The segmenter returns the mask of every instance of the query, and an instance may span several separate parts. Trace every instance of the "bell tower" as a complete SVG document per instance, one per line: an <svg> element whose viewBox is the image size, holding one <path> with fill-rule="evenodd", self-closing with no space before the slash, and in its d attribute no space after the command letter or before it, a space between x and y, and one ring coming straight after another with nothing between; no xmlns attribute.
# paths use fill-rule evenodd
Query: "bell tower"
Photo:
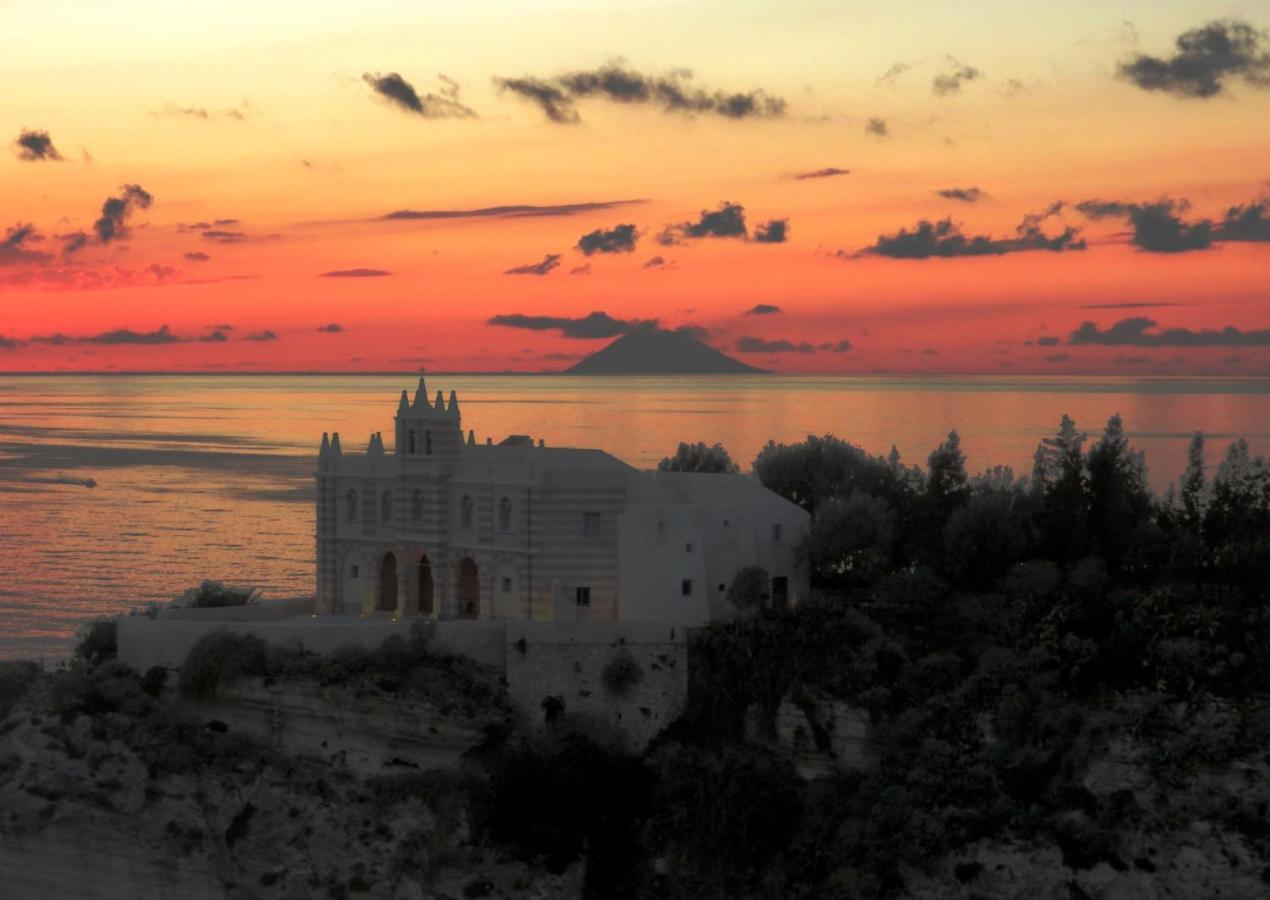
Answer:
<svg viewBox="0 0 1270 900"><path fill-rule="evenodd" d="M458 458L462 444L461 419L456 393L451 391L447 406L441 392L437 392L434 403L428 403L425 379L421 376L412 402L406 390L402 391L395 419L396 427L395 455L408 459L429 460L454 460Z"/></svg>

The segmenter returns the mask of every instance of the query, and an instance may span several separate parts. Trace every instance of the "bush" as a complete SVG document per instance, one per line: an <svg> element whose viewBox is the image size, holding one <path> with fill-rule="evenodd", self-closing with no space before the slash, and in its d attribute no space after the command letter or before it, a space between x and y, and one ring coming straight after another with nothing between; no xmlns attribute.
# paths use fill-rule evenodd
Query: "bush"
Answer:
<svg viewBox="0 0 1270 900"><path fill-rule="evenodd" d="M214 580L205 580L197 587L186 591L177 598L176 605L192 608L216 608L246 605L255 599L256 593L255 588L235 588Z"/></svg>
<svg viewBox="0 0 1270 900"><path fill-rule="evenodd" d="M747 566L737 571L727 591L727 599L734 609L741 612L763 608L769 604L771 595L771 579L767 570L760 566Z"/></svg>
<svg viewBox="0 0 1270 900"><path fill-rule="evenodd" d="M117 623L114 618L95 620L82 628L80 639L74 651L77 658L93 663L116 659L117 653Z"/></svg>
<svg viewBox="0 0 1270 900"><path fill-rule="evenodd" d="M37 663L22 661L0 662L0 719L4 719L40 674L40 669Z"/></svg>
<svg viewBox="0 0 1270 900"><path fill-rule="evenodd" d="M616 697L625 697L643 679L643 671L630 652L623 648L613 655L603 668L601 675L602 681L606 689Z"/></svg>
<svg viewBox="0 0 1270 900"><path fill-rule="evenodd" d="M221 685L227 685L244 675L267 675L267 644L258 637L225 631L205 635L191 649L180 671L178 687L182 696L195 699L206 699L214 696Z"/></svg>

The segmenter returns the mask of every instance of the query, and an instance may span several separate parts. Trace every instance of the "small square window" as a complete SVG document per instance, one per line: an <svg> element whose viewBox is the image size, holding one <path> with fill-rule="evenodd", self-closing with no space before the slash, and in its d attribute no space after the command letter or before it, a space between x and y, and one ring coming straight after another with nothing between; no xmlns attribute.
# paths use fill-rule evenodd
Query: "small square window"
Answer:
<svg viewBox="0 0 1270 900"><path fill-rule="evenodd" d="M692 579L683 579L681 585L681 591L683 596L692 596Z"/></svg>
<svg viewBox="0 0 1270 900"><path fill-rule="evenodd" d="M359 575L359 569L358 565L352 565L351 568L351 574L350 572L352 578L357 578Z"/></svg>
<svg viewBox="0 0 1270 900"><path fill-rule="evenodd" d="M726 585L723 583L719 583L718 588L719 592L725 592L726 590Z"/></svg>
<svg viewBox="0 0 1270 900"><path fill-rule="evenodd" d="M782 525L778 523L771 526L772 542L781 542L782 538Z"/></svg>
<svg viewBox="0 0 1270 900"><path fill-rule="evenodd" d="M694 548L693 542L687 542L685 545L685 553L692 553Z"/></svg>
<svg viewBox="0 0 1270 900"><path fill-rule="evenodd" d="M511 593L512 589L512 579L509 577L503 577L501 583L503 593Z"/></svg>
<svg viewBox="0 0 1270 900"><path fill-rule="evenodd" d="M591 590L589 586L578 586L576 590L575 600L578 607L589 607L591 602Z"/></svg>
<svg viewBox="0 0 1270 900"><path fill-rule="evenodd" d="M597 539L600 535L600 514L597 512L584 512L583 516L582 529L583 537L589 539Z"/></svg>

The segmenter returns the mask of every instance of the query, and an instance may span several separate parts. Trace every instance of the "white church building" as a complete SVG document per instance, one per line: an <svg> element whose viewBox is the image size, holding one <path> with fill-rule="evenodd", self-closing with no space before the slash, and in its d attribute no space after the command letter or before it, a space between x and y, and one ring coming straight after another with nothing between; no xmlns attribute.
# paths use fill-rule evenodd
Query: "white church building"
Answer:
<svg viewBox="0 0 1270 900"><path fill-rule="evenodd" d="M377 432L363 454L344 453L338 433L323 436L317 471L317 613L436 619L662 622L695 626L728 615L727 589L738 569L757 564L770 573L773 602L794 604L807 595L807 577L796 564L795 548L810 524L807 513L748 476L641 471L600 450L549 447L520 434L478 444L471 430L464 441L456 393L429 403L422 377L413 400L403 390L397 410L392 450Z"/></svg>

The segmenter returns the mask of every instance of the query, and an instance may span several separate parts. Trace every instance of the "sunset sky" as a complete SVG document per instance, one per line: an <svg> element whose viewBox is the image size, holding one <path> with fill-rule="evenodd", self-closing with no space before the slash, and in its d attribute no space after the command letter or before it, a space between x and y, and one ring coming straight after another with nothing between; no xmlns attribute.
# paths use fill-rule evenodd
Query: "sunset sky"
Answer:
<svg viewBox="0 0 1270 900"><path fill-rule="evenodd" d="M790 372L1270 374L1270 9L1265 2L939 2L520 2L422 3L225 0L218 2L0 2L0 28L10 39L1 61L0 371L105 370L558 371L640 322L696 329L708 343L755 366Z"/></svg>

